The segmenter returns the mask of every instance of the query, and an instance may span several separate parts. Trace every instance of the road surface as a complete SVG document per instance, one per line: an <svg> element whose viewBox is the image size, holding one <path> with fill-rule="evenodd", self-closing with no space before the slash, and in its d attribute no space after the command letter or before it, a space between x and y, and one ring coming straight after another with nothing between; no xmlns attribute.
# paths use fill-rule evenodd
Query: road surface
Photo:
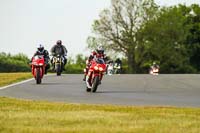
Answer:
<svg viewBox="0 0 200 133"><path fill-rule="evenodd" d="M110 76L106 75L103 79L102 83L98 88L96 93L90 93L86 92L85 83L82 81L83 75L75 74L64 74L61 76L51 75L43 77L42 84L38 85L32 80L22 84L20 84L3 89L0 89L0 96L12 97L17 98L38 100L60 102L75 103L98 104L107 104L122 105L159 106L167 106L190 107L200 107L200 75L196 74L182 74L178 75L172 74L163 74L156 76L144 74L139 75L135 74L131 75L126 74L124 75L112 75Z"/></svg>

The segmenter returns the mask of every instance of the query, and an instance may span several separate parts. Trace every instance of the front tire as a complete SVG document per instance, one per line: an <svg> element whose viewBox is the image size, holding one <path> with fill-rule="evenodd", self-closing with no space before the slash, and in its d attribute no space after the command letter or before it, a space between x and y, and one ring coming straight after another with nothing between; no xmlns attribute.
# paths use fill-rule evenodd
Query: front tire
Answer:
<svg viewBox="0 0 200 133"><path fill-rule="evenodd" d="M86 91L87 92L91 92L91 88L88 88L87 86Z"/></svg>
<svg viewBox="0 0 200 133"><path fill-rule="evenodd" d="M40 73L40 69L36 69L36 84L41 84L41 78Z"/></svg>
<svg viewBox="0 0 200 133"><path fill-rule="evenodd" d="M60 64L56 64L55 68L56 70L57 76L60 76L61 74L61 65Z"/></svg>
<svg viewBox="0 0 200 133"><path fill-rule="evenodd" d="M94 80L92 84L91 92L96 92L97 89L99 84L99 76L95 76L97 77L94 77Z"/></svg>

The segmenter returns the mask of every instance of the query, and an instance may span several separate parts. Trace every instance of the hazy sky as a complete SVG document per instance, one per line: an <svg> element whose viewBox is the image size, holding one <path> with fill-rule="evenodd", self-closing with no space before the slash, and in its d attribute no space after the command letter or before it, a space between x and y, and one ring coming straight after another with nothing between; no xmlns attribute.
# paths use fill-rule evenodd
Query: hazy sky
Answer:
<svg viewBox="0 0 200 133"><path fill-rule="evenodd" d="M86 41L87 37L91 34L91 26L94 20L98 18L98 15L102 9L106 8L110 6L110 0L0 0L0 52L9 52L12 54L23 53L31 57L36 50L36 46L40 43L44 45L48 51L58 39L61 39L68 50L68 56L74 56L79 53L86 55L90 53L90 51L86 49ZM200 4L200 0L154 0L160 5L174 5L179 3L183 3L188 4L195 3Z"/></svg>

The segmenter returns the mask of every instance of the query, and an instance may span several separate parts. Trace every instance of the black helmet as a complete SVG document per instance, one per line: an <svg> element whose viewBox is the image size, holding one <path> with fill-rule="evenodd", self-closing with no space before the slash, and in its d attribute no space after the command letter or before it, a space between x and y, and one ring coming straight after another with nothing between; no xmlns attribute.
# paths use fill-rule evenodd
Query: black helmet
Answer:
<svg viewBox="0 0 200 133"><path fill-rule="evenodd" d="M58 45L62 45L62 41L60 40L59 40L55 43Z"/></svg>
<svg viewBox="0 0 200 133"><path fill-rule="evenodd" d="M98 54L103 54L104 52L104 50L102 46L98 46L96 50Z"/></svg>
<svg viewBox="0 0 200 133"><path fill-rule="evenodd" d="M45 47L41 44L40 43L37 47L37 48L39 52L43 52L44 48Z"/></svg>

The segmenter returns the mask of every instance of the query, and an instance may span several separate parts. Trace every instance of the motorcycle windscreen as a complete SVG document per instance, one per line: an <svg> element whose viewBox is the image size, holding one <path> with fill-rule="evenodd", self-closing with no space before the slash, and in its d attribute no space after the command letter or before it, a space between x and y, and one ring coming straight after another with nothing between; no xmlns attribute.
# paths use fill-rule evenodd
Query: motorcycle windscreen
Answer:
<svg viewBox="0 0 200 133"><path fill-rule="evenodd" d="M104 60L101 58L97 58L96 61L98 64L105 64Z"/></svg>

